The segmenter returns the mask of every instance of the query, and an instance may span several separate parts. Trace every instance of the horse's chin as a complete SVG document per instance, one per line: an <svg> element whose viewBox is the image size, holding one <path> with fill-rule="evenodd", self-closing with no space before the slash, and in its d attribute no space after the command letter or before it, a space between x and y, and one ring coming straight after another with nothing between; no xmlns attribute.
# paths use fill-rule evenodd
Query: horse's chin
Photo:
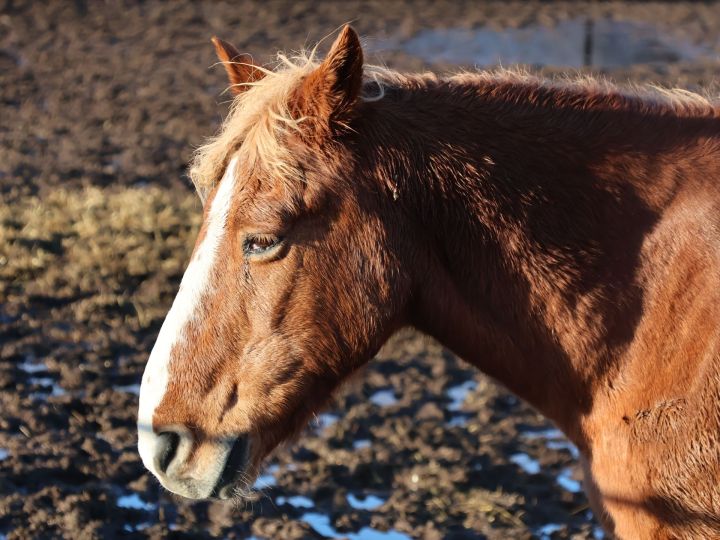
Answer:
<svg viewBox="0 0 720 540"><path fill-rule="evenodd" d="M254 491L253 486L258 474L257 460L253 458L253 441L251 437L246 435L237 437L234 442L226 459L221 473L209 498L222 500L247 499L251 497Z"/></svg>
<svg viewBox="0 0 720 540"><path fill-rule="evenodd" d="M297 441L303 427L280 435L276 434L269 438L250 438L245 461L242 467L233 469L233 459L237 459L237 451L233 448L225 465L221 479L224 477L228 479L233 478L227 484L214 491L210 499L241 503L252 502L262 497L263 487L255 487L255 483L263 470L263 466L279 447L284 447ZM230 475L230 471L235 471L234 476Z"/></svg>
<svg viewBox="0 0 720 540"><path fill-rule="evenodd" d="M209 500L216 500L234 503L241 504L258 500L261 496L261 492L253 487L253 485L243 482L239 482L239 483L231 486L227 486L215 495L210 497Z"/></svg>

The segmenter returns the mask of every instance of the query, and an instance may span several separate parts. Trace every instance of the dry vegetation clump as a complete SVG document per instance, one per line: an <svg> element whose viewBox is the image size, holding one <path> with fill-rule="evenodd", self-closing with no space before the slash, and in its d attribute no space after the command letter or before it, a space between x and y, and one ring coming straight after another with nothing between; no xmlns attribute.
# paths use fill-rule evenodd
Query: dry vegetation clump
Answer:
<svg viewBox="0 0 720 540"><path fill-rule="evenodd" d="M185 267L201 217L200 202L190 193L173 193L154 186L140 188L104 189L93 187L78 191L56 189L41 197L36 196L22 199L11 205L0 205L0 296L10 309L29 299L31 304L52 297L50 304L74 303L75 323L123 313L121 322L139 329L165 316L168 300L177 290L177 283Z"/></svg>

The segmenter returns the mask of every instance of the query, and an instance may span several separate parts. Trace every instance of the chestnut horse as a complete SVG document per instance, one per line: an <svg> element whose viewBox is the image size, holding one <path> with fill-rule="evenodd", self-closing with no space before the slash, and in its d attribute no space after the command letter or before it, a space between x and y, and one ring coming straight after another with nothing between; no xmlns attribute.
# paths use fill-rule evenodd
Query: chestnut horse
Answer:
<svg viewBox="0 0 720 540"><path fill-rule="evenodd" d="M349 375L363 366L396 330L410 325L432 336L551 418L581 450L587 494L606 530L620 538L720 538L720 108L698 95L676 90L621 90L608 83L587 79L549 82L514 71L465 73L447 78L402 74L365 65L357 34L346 26L322 63L308 57L284 60L274 71L259 67L222 40L213 40L235 93L232 109L218 135L196 153L190 174L204 203L204 220L187 271L150 356L142 381L139 414L139 450L146 467L171 491L192 498L239 497L248 492L263 460L277 445L297 433Z"/></svg>

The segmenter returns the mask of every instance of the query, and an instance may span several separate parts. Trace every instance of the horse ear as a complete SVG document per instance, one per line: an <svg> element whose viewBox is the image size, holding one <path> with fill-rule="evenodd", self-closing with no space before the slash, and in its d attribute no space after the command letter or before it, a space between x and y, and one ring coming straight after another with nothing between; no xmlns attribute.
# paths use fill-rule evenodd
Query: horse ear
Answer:
<svg viewBox="0 0 720 540"><path fill-rule="evenodd" d="M310 111L314 116L326 119L332 123L342 123L351 112L361 92L363 72L363 53L358 34L347 24L336 39L324 61L308 76L301 89L302 94L301 99L306 108L315 109Z"/></svg>
<svg viewBox="0 0 720 540"><path fill-rule="evenodd" d="M264 72L254 64L251 56L247 54L242 54L231 44L217 37L213 37L212 40L219 60L223 63L231 85L231 90L235 95L240 94L247 90L250 84L259 80L264 76Z"/></svg>

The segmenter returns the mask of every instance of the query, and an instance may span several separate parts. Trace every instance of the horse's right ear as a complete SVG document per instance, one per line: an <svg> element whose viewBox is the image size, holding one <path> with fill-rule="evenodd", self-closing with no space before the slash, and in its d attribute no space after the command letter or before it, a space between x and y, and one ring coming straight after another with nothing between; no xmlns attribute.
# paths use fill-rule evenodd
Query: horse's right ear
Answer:
<svg viewBox="0 0 720 540"><path fill-rule="evenodd" d="M240 94L247 90L252 83L262 79L264 72L254 64L251 56L247 54L242 54L231 44L217 37L213 37L212 41L215 47L216 53L219 59L223 64L229 79L231 86L231 90L235 95Z"/></svg>
<svg viewBox="0 0 720 540"><path fill-rule="evenodd" d="M324 60L304 81L298 98L300 113L316 119L327 126L338 125L342 126L350 115L361 93L363 74L363 53L358 34L347 24L341 32Z"/></svg>

